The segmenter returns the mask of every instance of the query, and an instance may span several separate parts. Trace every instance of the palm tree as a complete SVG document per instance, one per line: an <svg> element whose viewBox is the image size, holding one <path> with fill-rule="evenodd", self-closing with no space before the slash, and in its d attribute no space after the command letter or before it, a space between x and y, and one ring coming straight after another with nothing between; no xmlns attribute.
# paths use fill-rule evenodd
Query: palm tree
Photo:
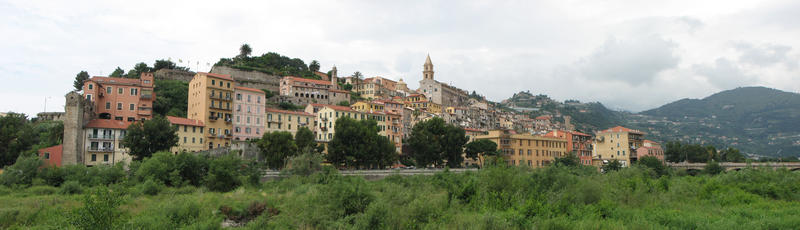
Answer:
<svg viewBox="0 0 800 230"><path fill-rule="evenodd" d="M312 60L309 64L309 68L312 72L316 72L320 69L320 65L318 61L316 60Z"/></svg>
<svg viewBox="0 0 800 230"><path fill-rule="evenodd" d="M364 76L358 71L356 71L353 75L353 77L358 78L356 79L360 79Z"/></svg>
<svg viewBox="0 0 800 230"><path fill-rule="evenodd" d="M240 51L239 57L246 57L250 55L252 51L251 47L247 44L244 44L240 47L239 51Z"/></svg>

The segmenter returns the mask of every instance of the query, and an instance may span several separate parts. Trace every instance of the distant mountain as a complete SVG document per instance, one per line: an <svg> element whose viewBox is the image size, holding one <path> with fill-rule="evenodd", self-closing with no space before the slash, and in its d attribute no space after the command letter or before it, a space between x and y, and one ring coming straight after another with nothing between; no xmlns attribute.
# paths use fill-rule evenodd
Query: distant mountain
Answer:
<svg viewBox="0 0 800 230"><path fill-rule="evenodd" d="M660 142L675 141L713 145L719 148L733 147L751 155L777 157L782 156L800 156L800 94L762 87L743 87L717 93L702 99L683 99L662 106L658 108L637 113L630 113L611 110L597 102L587 103L571 100L560 102L551 99L545 95L534 95L528 92L515 93L511 98L501 101L502 105L528 114L533 117L540 115L552 115L562 122L564 115L571 116L573 124L581 131L591 132L619 125L635 128L647 132L647 138Z"/></svg>
<svg viewBox="0 0 800 230"><path fill-rule="evenodd" d="M704 142L722 147L729 146L739 148L745 152L768 156L795 156L800 155L800 94L762 87L744 87L735 89L723 91L702 99L684 99L667 104L658 108L641 112L639 116L631 116L629 120L640 128L652 130L659 139L668 140L679 140L693 142Z"/></svg>

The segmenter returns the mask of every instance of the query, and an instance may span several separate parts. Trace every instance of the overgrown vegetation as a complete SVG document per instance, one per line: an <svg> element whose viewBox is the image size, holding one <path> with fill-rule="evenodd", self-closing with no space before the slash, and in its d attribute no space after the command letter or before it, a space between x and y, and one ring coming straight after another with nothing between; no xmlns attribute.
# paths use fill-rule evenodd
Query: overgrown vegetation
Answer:
<svg viewBox="0 0 800 230"><path fill-rule="evenodd" d="M220 192L214 192L203 186L160 184L155 178L181 177L185 181L192 180L179 175L183 172L178 166L171 172L145 170L147 164L181 165L188 161L198 160L208 162L220 159L219 165L235 177L242 178L236 158L189 158L159 153L147 159L139 166L131 165L131 173L112 183L87 184L83 192L56 194L58 190L48 185L10 188L0 185L0 228L89 229L218 229L224 226L236 226L247 229L608 229L793 229L800 225L800 174L783 169L776 170L752 168L712 175L686 176L668 169L662 174L652 168L656 162L640 163L629 168L599 173L595 168L571 164L567 158L543 169L494 165L475 172L455 173L444 171L431 176L393 176L370 182L363 178L341 176L330 166L303 172L308 176L292 176L258 184L235 184ZM66 177L62 189L82 179ZM298 162L309 161L298 156ZM211 180L209 174L202 180Z"/></svg>
<svg viewBox="0 0 800 230"><path fill-rule="evenodd" d="M225 66L243 70L257 71L269 74L284 76L292 76L315 79L320 79L304 62L304 61L298 58L290 58L273 52L269 52L259 56L249 56L252 51L249 45L245 44L240 47L239 54L233 58L222 58L214 65ZM319 63L316 63L316 66L312 65L314 67L319 68Z"/></svg>

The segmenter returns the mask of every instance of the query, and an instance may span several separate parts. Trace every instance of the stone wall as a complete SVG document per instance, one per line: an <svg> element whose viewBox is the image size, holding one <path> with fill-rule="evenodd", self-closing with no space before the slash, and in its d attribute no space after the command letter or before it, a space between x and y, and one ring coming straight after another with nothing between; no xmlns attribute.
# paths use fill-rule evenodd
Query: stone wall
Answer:
<svg viewBox="0 0 800 230"><path fill-rule="evenodd" d="M193 72L179 70L167 69L158 69L154 74L155 79L176 80L184 81L185 82L189 82L194 77L195 73Z"/></svg>
<svg viewBox="0 0 800 230"><path fill-rule="evenodd" d="M273 92L278 93L280 84L281 76L274 75L255 71L242 70L229 67L225 66L218 66L214 65L211 70L211 73L231 75L239 86L254 88L259 89L264 89L269 90Z"/></svg>

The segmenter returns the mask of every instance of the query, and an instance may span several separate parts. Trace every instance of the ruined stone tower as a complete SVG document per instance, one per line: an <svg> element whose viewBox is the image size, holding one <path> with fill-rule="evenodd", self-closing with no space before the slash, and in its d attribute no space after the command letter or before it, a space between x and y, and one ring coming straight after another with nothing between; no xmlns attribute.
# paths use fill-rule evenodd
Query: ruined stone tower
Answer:
<svg viewBox="0 0 800 230"><path fill-rule="evenodd" d="M84 147L83 126L95 117L94 107L91 101L84 98L80 93L73 91L65 95L66 103L65 102L64 127L62 165L68 165L83 164L83 149Z"/></svg>

